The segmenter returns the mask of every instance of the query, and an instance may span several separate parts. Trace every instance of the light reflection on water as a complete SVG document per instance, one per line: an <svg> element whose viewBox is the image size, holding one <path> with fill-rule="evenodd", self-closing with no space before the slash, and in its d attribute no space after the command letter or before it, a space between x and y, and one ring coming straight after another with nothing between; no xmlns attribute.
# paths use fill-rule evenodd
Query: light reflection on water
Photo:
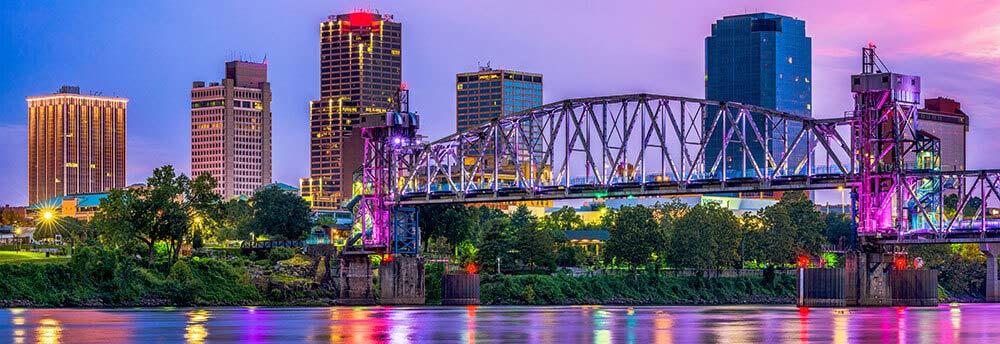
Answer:
<svg viewBox="0 0 1000 344"><path fill-rule="evenodd" d="M1000 315L1000 305L953 305L925 308L822 308L800 309L789 306L648 307L575 306L571 307L381 307L132 309L87 310L83 309L0 309L0 343L69 343L168 342L207 343L230 342L263 343L313 342L346 343L393 343L430 342L465 343L696 343L705 342L736 343L750 342L821 343L887 342L902 343L959 343L990 338L989 342L1000 342L1000 326L992 325Z"/></svg>

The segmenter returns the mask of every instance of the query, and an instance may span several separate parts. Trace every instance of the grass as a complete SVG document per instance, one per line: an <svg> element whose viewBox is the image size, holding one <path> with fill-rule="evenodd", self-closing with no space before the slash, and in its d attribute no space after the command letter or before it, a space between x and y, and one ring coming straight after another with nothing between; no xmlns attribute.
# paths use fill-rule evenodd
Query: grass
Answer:
<svg viewBox="0 0 1000 344"><path fill-rule="evenodd" d="M40 262L50 263L65 262L69 260L69 258L64 256L54 256L46 257L45 253L39 252L15 251L0 251L0 263Z"/></svg>

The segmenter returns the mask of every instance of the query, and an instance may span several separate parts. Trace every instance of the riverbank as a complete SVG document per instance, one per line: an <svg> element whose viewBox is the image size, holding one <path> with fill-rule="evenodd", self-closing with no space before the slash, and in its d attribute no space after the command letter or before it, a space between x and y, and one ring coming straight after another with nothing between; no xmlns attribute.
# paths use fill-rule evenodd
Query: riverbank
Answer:
<svg viewBox="0 0 1000 344"><path fill-rule="evenodd" d="M553 275L487 276L481 283L481 303L487 305L567 305L590 304L619 305L712 305L735 304L791 304L795 302L795 277L779 275L769 282L758 276L722 277L674 276L642 273L619 275L574 276L562 274Z"/></svg>
<svg viewBox="0 0 1000 344"><path fill-rule="evenodd" d="M330 261L293 254L271 254L256 260L230 257L201 257L183 258L173 264L162 262L147 268L139 258L123 256L106 250L85 249L63 262L36 262L0 263L0 308L21 307L82 307L95 308L120 307L210 306L338 306L336 288L331 282ZM548 275L482 275L480 300L483 305L692 305L782 304L793 304L796 296L796 278L790 275L776 274L770 281L759 275L712 277L658 273L637 272L578 276L563 273ZM425 275L427 305L441 304L440 264L428 264ZM942 293L942 302L949 302L948 293ZM970 298L961 298L962 302L976 302Z"/></svg>

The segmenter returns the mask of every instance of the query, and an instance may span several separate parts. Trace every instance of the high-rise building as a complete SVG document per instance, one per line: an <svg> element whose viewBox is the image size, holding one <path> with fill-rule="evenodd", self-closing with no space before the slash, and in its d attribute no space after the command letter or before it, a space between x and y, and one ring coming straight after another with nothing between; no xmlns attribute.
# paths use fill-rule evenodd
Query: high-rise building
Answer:
<svg viewBox="0 0 1000 344"><path fill-rule="evenodd" d="M311 142L310 147L310 177L300 180L301 194L309 201L314 209L334 209L342 201L350 197L354 171L360 167L362 147L345 147L345 139L351 135L352 126L357 124L363 114L383 113L394 110L398 101L397 96L402 84L401 43L401 25L388 15L359 11L351 13L331 16L320 25L321 70L320 87L321 98L310 103Z"/></svg>
<svg viewBox="0 0 1000 344"><path fill-rule="evenodd" d="M917 111L917 129L940 141L939 166L942 171L958 171L966 169L966 136L969 129L969 116L961 110L961 104L953 99L939 97L924 100L924 108ZM914 157L908 156L907 166L915 164Z"/></svg>
<svg viewBox="0 0 1000 344"><path fill-rule="evenodd" d="M541 74L522 72L510 70L495 70L488 67L482 67L478 72L459 73L456 77L456 120L457 132L467 131L488 122L492 119L542 105L543 89L543 79ZM530 127L529 145L523 145L519 154L526 156L533 152L536 160L541 158L539 152L540 143L536 140L541 134L540 125L534 125ZM478 156L480 152L473 149L467 152L467 156L472 157Z"/></svg>
<svg viewBox="0 0 1000 344"><path fill-rule="evenodd" d="M767 13L727 16L713 24L711 36L706 37L705 97L709 100L736 102L777 110L805 117L812 117L811 93L811 38L806 36L805 21L785 16ZM728 145L725 161L729 171L728 176L737 177L742 166L749 165L749 153L759 162L764 161L764 144L750 139L750 152L743 152L741 145ZM722 150L722 130L715 130L710 136L705 151L706 170L712 166ZM801 129L801 125L790 125L788 129L788 141L781 140L784 129L771 131L770 152L781 152ZM799 145L787 160L793 166L806 157L807 151L805 145ZM763 128L763 116L753 116L758 127ZM718 108L709 108L709 113L714 113ZM721 176L721 170L716 170L716 176ZM752 174L742 177L757 177Z"/></svg>
<svg viewBox="0 0 1000 344"><path fill-rule="evenodd" d="M457 117L456 115L457 132L461 132L472 129L501 116L542 105L543 87L543 79L541 74L529 73L510 70L495 70L485 66L476 72L460 73L456 76Z"/></svg>
<svg viewBox="0 0 1000 344"><path fill-rule="evenodd" d="M260 186L270 184L272 179L271 106L271 91L267 76L267 64L243 61L228 61L225 66L225 78L218 82L193 82L191 93L191 173L193 178L204 173L210 174L218 183L215 192L225 198L244 195L252 195Z"/></svg>
<svg viewBox="0 0 1000 344"><path fill-rule="evenodd" d="M126 147L126 112L128 99L122 98L80 94L80 88L75 86L63 86L56 94L27 97L29 122L28 135L28 184L29 205L58 196L101 192L125 186Z"/></svg>

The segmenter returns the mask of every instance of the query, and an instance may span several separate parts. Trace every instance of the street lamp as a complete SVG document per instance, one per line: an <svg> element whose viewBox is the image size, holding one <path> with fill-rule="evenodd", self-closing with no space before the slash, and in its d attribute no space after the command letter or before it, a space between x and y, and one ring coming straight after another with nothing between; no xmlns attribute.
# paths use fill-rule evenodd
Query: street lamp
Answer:
<svg viewBox="0 0 1000 344"><path fill-rule="evenodd" d="M837 188L841 195L841 203L842 213L846 213L846 206L845 191L846 191L843 185L839 185Z"/></svg>
<svg viewBox="0 0 1000 344"><path fill-rule="evenodd" d="M54 211L53 211L49 209L45 209L42 213L42 222L45 223L49 223L53 221L55 217Z"/></svg>

